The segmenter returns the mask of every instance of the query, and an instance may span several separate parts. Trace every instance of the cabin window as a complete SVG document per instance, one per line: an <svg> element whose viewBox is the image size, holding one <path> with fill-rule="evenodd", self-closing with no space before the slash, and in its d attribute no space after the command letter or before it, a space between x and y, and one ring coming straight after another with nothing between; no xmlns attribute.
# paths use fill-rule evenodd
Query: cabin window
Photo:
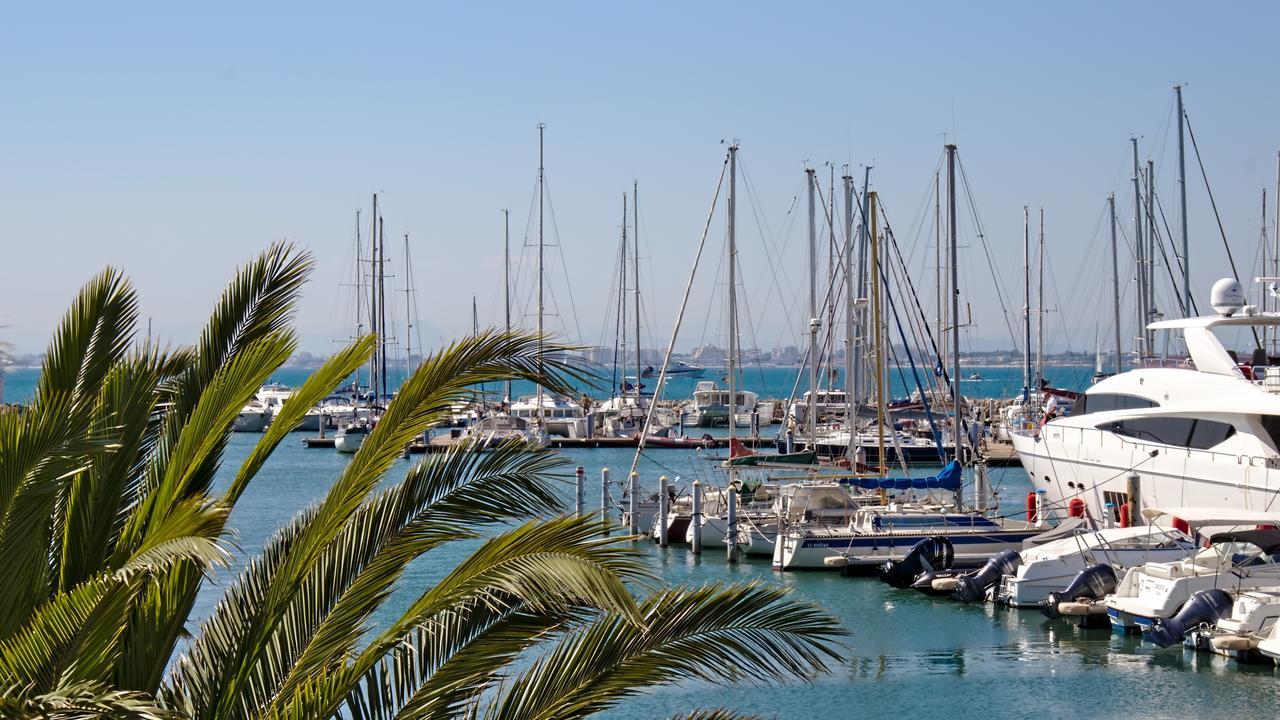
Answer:
<svg viewBox="0 0 1280 720"><path fill-rule="evenodd" d="M1102 412L1118 410L1141 409L1159 407L1159 403L1142 397L1124 394L1104 393L1086 393L1076 400L1070 412L1070 416L1079 416L1095 412Z"/></svg>
<svg viewBox="0 0 1280 720"><path fill-rule="evenodd" d="M1273 447L1280 452L1280 416L1274 415L1262 415L1258 418L1270 437Z"/></svg>
<svg viewBox="0 0 1280 720"><path fill-rule="evenodd" d="M1219 444L1235 434L1235 429L1231 424L1202 419L1173 417L1148 417L1144 418L1133 418L1102 424L1099 428L1139 440L1169 445L1199 449L1209 449Z"/></svg>

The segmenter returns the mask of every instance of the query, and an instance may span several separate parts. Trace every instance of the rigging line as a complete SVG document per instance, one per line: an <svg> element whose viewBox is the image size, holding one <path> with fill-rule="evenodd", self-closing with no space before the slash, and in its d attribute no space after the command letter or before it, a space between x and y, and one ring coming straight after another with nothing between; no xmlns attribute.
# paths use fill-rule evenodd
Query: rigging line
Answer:
<svg viewBox="0 0 1280 720"><path fill-rule="evenodd" d="M762 215L755 188L744 163L739 158L739 168L741 169L749 206L756 224L759 237L764 248L769 271L773 277L771 290L777 292L778 302L782 309L785 320L786 337L791 337L795 331L792 321L796 314L796 304L788 304L788 299L799 298L800 294L794 290L786 273L785 264L782 263L783 251L777 245L776 238L768 226L767 217ZM789 220L793 217L789 208L786 216ZM789 221L783 224L788 228L793 226ZM778 282L780 275L783 283ZM771 244L770 239L776 239Z"/></svg>
<svg viewBox="0 0 1280 720"><path fill-rule="evenodd" d="M1016 343L1016 334L1012 321L1008 303L1005 299L1002 282L996 273L996 264L991 253L991 249L984 232L964 166L963 162L957 153L957 162L960 172L961 183L965 190L965 197L971 213L971 220L975 226L975 230L983 248L1004 319L1012 342ZM953 258L952 263L958 263L958 258ZM959 322L959 318L953 318L953 322Z"/></svg>
<svg viewBox="0 0 1280 720"><path fill-rule="evenodd" d="M1157 240L1156 245L1160 252L1161 258L1166 269L1176 299L1177 305L1184 317L1187 315L1187 309L1182 299L1182 295L1178 290L1178 283L1174 278L1172 270L1172 265L1169 261L1169 257L1165 245L1167 240L1172 245L1173 239L1169 236L1163 236L1158 229L1153 231ZM1146 204L1144 199L1143 205L1147 212L1147 217L1151 219L1152 213L1150 208L1146 208ZM1176 247L1172 250L1176 259L1177 256ZM1181 261L1178 262L1179 269L1181 269ZM1152 192L1154 196L1154 188Z"/></svg>
<svg viewBox="0 0 1280 720"><path fill-rule="evenodd" d="M1172 242L1172 233L1167 220L1163 206L1161 194L1156 194L1156 209L1159 213L1166 237ZM1192 305L1191 312L1195 315L1199 314L1196 297L1193 293L1190 297ZM1183 260L1175 251L1174 255L1179 273L1182 274L1183 270ZM1182 305L1181 300L1181 296L1179 293L1179 304ZM1186 308L1182 308L1185 315L1187 313Z"/></svg>
<svg viewBox="0 0 1280 720"><path fill-rule="evenodd" d="M1239 283L1239 275L1231 249L1227 239L1223 225L1212 190L1209 183L1206 170L1197 143L1189 116L1184 109L1183 116L1186 121L1186 125L1202 176L1215 218L1233 274L1234 279ZM1251 326L1256 348L1261 348L1261 340L1256 326Z"/></svg>
<svg viewBox="0 0 1280 720"><path fill-rule="evenodd" d="M545 193L547 206L550 211L550 218L552 222L552 232L555 238L556 254L559 258L566 281L566 288L570 305L570 309L576 332L576 337L579 342L583 336L572 289L572 284L568 281L571 276L568 272L562 247L562 242L559 235L557 222L549 186L544 171L543 178L543 185Z"/></svg>
<svg viewBox="0 0 1280 720"><path fill-rule="evenodd" d="M667 346L662 365L637 444L637 450L632 462L630 472L634 473L645 446L645 442L652 424L654 412L658 405L665 383L672 353L677 341L679 332L712 221L718 204L718 200L728 168L731 155L736 151L736 145L726 155L706 219L694 261L672 332L671 339ZM730 422L734 421L731 412ZM734 398L730 398L731 404Z"/></svg>

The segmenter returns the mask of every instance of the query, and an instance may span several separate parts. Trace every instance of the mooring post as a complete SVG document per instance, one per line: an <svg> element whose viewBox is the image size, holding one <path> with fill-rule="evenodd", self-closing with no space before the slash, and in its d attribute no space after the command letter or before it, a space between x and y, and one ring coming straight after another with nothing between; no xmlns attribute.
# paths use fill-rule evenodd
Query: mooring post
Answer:
<svg viewBox="0 0 1280 720"><path fill-rule="evenodd" d="M669 542L668 531L668 525L669 503L668 493L669 481L667 476L663 475L659 477L659 506L657 522L658 530L658 545L663 548L668 547Z"/></svg>
<svg viewBox="0 0 1280 720"><path fill-rule="evenodd" d="M741 484L736 482L730 484L727 489L725 542L727 555L727 562L734 563L738 561L738 543L737 510L738 488L734 486Z"/></svg>
<svg viewBox="0 0 1280 720"><path fill-rule="evenodd" d="M610 535L610 501L609 476L610 472L608 468L602 468L601 473L601 478L600 511L602 523L603 533L606 538Z"/></svg>
<svg viewBox="0 0 1280 720"><path fill-rule="evenodd" d="M582 517L585 513L585 470L583 466L577 466L575 471L576 493L576 500L575 509L577 516Z"/></svg>
<svg viewBox="0 0 1280 720"><path fill-rule="evenodd" d="M639 534L639 520L638 513L639 507L638 492L639 488L638 483L638 473L633 471L629 474L628 491L628 512L629 518L628 523L630 535L635 535Z"/></svg>
<svg viewBox="0 0 1280 720"><path fill-rule="evenodd" d="M692 508L691 517L692 539L692 548L691 550L693 554L701 554L702 512L702 488L700 480L694 480L692 487Z"/></svg>

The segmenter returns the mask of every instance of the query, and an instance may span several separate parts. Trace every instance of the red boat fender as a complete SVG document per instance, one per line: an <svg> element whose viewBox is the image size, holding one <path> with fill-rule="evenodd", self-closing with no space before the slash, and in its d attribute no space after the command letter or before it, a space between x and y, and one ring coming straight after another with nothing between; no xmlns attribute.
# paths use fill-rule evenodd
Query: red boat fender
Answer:
<svg viewBox="0 0 1280 720"><path fill-rule="evenodd" d="M1036 492L1028 492L1026 499L1026 518L1027 522L1034 522L1036 518Z"/></svg>
<svg viewBox="0 0 1280 720"><path fill-rule="evenodd" d="M1174 517L1172 523L1173 528L1178 530L1190 536L1190 527L1187 521L1177 517Z"/></svg>
<svg viewBox="0 0 1280 720"><path fill-rule="evenodd" d="M1126 528L1131 526L1131 521L1128 502L1120 505L1120 527Z"/></svg>
<svg viewBox="0 0 1280 720"><path fill-rule="evenodd" d="M1078 498L1072 498L1069 503L1068 513L1070 517L1084 517L1086 513L1086 505L1084 499Z"/></svg>

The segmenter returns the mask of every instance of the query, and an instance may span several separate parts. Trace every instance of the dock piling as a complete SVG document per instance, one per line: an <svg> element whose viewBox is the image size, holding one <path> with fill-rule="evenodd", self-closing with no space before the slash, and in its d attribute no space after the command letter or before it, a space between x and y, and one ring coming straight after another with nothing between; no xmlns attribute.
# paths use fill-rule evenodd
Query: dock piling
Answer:
<svg viewBox="0 0 1280 720"><path fill-rule="evenodd" d="M601 473L601 482L600 511L603 528L603 535L607 538L610 534L610 503L609 476L610 472L608 468L602 468Z"/></svg>
<svg viewBox="0 0 1280 720"><path fill-rule="evenodd" d="M727 490L726 505L726 520L725 539L727 558L727 562L735 564L738 560L738 538L737 515L738 488L739 482L735 482L730 484Z"/></svg>
<svg viewBox="0 0 1280 720"><path fill-rule="evenodd" d="M628 517L629 531L631 535L638 535L640 531L638 513L639 507L638 494L639 496L638 473L634 471L630 473L628 481Z"/></svg>
<svg viewBox="0 0 1280 720"><path fill-rule="evenodd" d="M576 498L575 511L577 516L582 517L585 513L585 497L584 493L585 489L584 483L585 471L584 467L580 465L576 467L575 473L576 493Z"/></svg>
<svg viewBox="0 0 1280 720"><path fill-rule="evenodd" d="M702 486L700 480L695 480L692 485L692 508L690 526L692 530L692 535L691 552L696 555L700 555L702 548L701 538L702 532Z"/></svg>

